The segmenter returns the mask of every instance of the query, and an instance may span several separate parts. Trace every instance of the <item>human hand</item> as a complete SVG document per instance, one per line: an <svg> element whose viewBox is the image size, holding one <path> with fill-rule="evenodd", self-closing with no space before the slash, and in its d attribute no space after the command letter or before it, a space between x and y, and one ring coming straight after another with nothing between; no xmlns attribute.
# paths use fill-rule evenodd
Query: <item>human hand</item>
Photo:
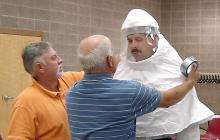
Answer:
<svg viewBox="0 0 220 140"><path fill-rule="evenodd" d="M194 85L196 84L200 77L200 73L197 71L198 69L197 70L198 66L197 64L192 64L191 67L191 69L188 75L187 80L188 80L192 81Z"/></svg>

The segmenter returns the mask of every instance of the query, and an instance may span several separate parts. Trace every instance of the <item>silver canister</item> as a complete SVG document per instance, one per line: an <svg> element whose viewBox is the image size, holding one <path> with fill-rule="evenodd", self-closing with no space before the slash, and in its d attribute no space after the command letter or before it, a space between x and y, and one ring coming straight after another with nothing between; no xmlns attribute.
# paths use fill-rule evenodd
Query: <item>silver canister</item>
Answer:
<svg viewBox="0 0 220 140"><path fill-rule="evenodd" d="M191 69L191 65L194 64L196 64L196 67L198 67L198 62L194 56L189 56L191 57L187 57L183 62L181 65L180 70L183 75L187 77Z"/></svg>

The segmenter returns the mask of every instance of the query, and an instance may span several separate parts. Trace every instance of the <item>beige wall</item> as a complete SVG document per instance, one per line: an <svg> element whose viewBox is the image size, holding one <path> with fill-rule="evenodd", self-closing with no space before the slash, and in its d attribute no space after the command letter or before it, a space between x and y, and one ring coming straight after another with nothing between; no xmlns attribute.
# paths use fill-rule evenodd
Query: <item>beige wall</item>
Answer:
<svg viewBox="0 0 220 140"><path fill-rule="evenodd" d="M160 20L160 0L0 0L0 26L7 27L24 28L33 30L42 31L45 33L44 40L52 42L59 55L63 58L64 62L64 66L65 70L76 70L80 69L77 60L75 58L77 45L81 39L90 35L95 34L103 34L108 36L112 39L115 51L118 51L120 47L120 29L122 22L130 9L135 8L144 8L157 17L157 20Z"/></svg>
<svg viewBox="0 0 220 140"><path fill-rule="evenodd" d="M76 58L76 49L79 42L84 37L94 34L103 34L108 36L112 39L115 51L119 51L120 47L120 28L123 21L129 10L133 8L141 8L145 9L156 18L160 25L161 31L183 58L192 55L196 56L200 63L200 70L204 72L220 72L220 61L218 57L220 53L220 0L0 0L0 27L11 27L41 31L45 32L44 40L52 42L59 55L63 58L65 70L79 70L80 68ZM220 85L200 85L197 86L199 98L213 110L220 115L220 92Z"/></svg>
<svg viewBox="0 0 220 140"><path fill-rule="evenodd" d="M201 72L216 72L220 73L220 61L219 59L220 51L220 1L219 0L161 0L161 32L164 33L167 38L173 46L179 53L183 59L189 56L193 55L199 60L200 68L199 68ZM201 101L211 108L216 114L220 114L220 84L198 84L197 89L198 95Z"/></svg>

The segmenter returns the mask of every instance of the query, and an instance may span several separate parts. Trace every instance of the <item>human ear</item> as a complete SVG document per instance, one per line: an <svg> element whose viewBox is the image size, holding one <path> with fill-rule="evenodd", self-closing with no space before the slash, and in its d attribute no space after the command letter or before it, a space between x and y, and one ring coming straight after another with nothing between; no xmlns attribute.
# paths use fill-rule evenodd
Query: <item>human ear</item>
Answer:
<svg viewBox="0 0 220 140"><path fill-rule="evenodd" d="M34 66L34 70L38 73L40 72L44 72L44 67L42 63L40 62L36 62Z"/></svg>
<svg viewBox="0 0 220 140"><path fill-rule="evenodd" d="M112 68L113 66L113 57L111 56L107 56L106 59L106 63L109 68Z"/></svg>

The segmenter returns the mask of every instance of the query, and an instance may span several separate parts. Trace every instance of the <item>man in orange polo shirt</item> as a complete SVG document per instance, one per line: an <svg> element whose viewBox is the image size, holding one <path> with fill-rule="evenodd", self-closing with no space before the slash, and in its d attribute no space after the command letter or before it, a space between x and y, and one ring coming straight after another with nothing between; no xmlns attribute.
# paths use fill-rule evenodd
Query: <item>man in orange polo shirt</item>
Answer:
<svg viewBox="0 0 220 140"><path fill-rule="evenodd" d="M84 73L82 72L63 72L62 65L62 60L56 53L56 52L49 43L45 42L37 42L29 45L24 49L22 54L23 62L25 69L32 77L33 83L21 92L17 97L12 107L10 122L8 132L8 140L70 140L70 133L68 124L67 117L65 102L65 95L69 87L82 78Z"/></svg>

